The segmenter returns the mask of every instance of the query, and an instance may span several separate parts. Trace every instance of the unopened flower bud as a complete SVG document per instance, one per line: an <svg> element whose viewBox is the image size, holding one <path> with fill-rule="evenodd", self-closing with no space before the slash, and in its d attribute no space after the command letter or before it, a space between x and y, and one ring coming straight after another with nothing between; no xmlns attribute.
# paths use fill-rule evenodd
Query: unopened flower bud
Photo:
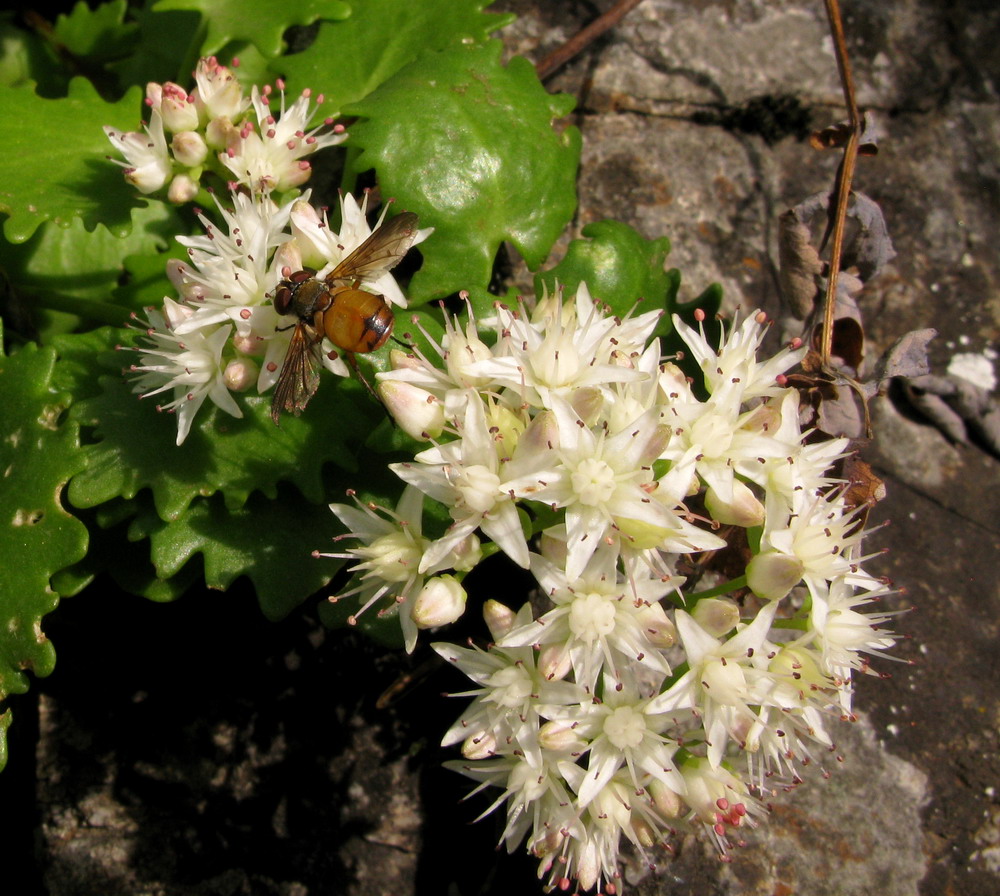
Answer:
<svg viewBox="0 0 1000 896"><path fill-rule="evenodd" d="M663 782L653 778L647 786L647 790L658 812L666 818L673 818L679 816L683 808L683 804L680 796Z"/></svg>
<svg viewBox="0 0 1000 896"><path fill-rule="evenodd" d="M428 580L415 600L411 618L419 629L427 629L454 622L464 613L467 595L463 587L452 575L441 575Z"/></svg>
<svg viewBox="0 0 1000 896"><path fill-rule="evenodd" d="M656 831L641 817L635 817L631 819L631 824L637 841L640 846L644 848L649 849L656 845L659 841Z"/></svg>
<svg viewBox="0 0 1000 896"><path fill-rule="evenodd" d="M167 193L167 197L170 202L177 204L183 204L194 199L198 192L198 183L190 177L183 174L179 174L172 179Z"/></svg>
<svg viewBox="0 0 1000 896"><path fill-rule="evenodd" d="M567 562L568 552L564 531L560 527L561 537L550 529L543 530L539 542L539 548L541 555L555 566L564 568Z"/></svg>
<svg viewBox="0 0 1000 896"><path fill-rule="evenodd" d="M244 334L235 334L232 338L233 347L242 354L252 356L261 356L265 354L267 349L267 342L260 336L251 332Z"/></svg>
<svg viewBox="0 0 1000 896"><path fill-rule="evenodd" d="M207 145L217 151L226 149L231 143L238 139L238 131L229 118L224 116L215 118L209 121L205 129L205 137Z"/></svg>
<svg viewBox="0 0 1000 896"><path fill-rule="evenodd" d="M157 82L148 82L146 86L146 105L155 110L159 111L162 103L162 98L163 86Z"/></svg>
<svg viewBox="0 0 1000 896"><path fill-rule="evenodd" d="M733 493L731 501L723 501L714 489L708 488L705 499L706 507L713 518L724 525L734 525L744 528L762 525L764 521L765 510L763 505L748 486L736 479L733 484Z"/></svg>
<svg viewBox="0 0 1000 896"><path fill-rule="evenodd" d="M522 451L541 452L558 446L558 424L554 413L550 410L545 410L538 413L531 421L523 432L519 443Z"/></svg>
<svg viewBox="0 0 1000 896"><path fill-rule="evenodd" d="M325 228L323 217L320 212L305 200L299 199L293 203L290 218L290 225L295 240L299 247L304 263L309 266L321 269L328 261L321 248L312 239L310 234L317 233Z"/></svg>
<svg viewBox="0 0 1000 896"><path fill-rule="evenodd" d="M598 387L585 386L575 389L572 394L570 402L573 409L581 420L588 426L592 426L598 421L600 413L604 405L604 396Z"/></svg>
<svg viewBox="0 0 1000 896"><path fill-rule="evenodd" d="M192 131L198 127L199 123L198 111L195 103L182 87L172 82L166 82L161 88L159 98L159 107L164 123L165 129L171 132ZM148 84L147 97L151 96L149 88L154 86Z"/></svg>
<svg viewBox="0 0 1000 896"><path fill-rule="evenodd" d="M562 680L568 675L572 668L571 656L567 644L550 644L543 647L538 656L538 672L547 680Z"/></svg>
<svg viewBox="0 0 1000 896"><path fill-rule="evenodd" d="M541 748L555 752L570 753L580 753L586 746L586 741L577 733L576 728L572 723L559 720L551 720L543 724L538 732L538 741Z"/></svg>
<svg viewBox="0 0 1000 896"><path fill-rule="evenodd" d="M623 539L631 549L639 551L648 550L658 547L669 534L669 530L644 520L614 517L614 521L621 533Z"/></svg>
<svg viewBox="0 0 1000 896"><path fill-rule="evenodd" d="M286 241L279 246L275 252L272 262L274 269L280 272L283 268L287 267L293 272L302 270L305 266L297 239L293 238Z"/></svg>
<svg viewBox="0 0 1000 896"><path fill-rule="evenodd" d="M599 858L600 853L593 849L582 850L577 867L577 890L584 892L593 889L596 885L602 870Z"/></svg>
<svg viewBox="0 0 1000 896"><path fill-rule="evenodd" d="M486 601L483 607L483 616L494 642L501 640L514 626L516 621L516 615L513 610L498 601L490 599Z"/></svg>
<svg viewBox="0 0 1000 896"><path fill-rule="evenodd" d="M482 558L482 548L481 541L474 533L470 533L455 546L447 557L447 566L459 572L467 572L476 566ZM443 565L437 568L447 568Z"/></svg>
<svg viewBox="0 0 1000 896"><path fill-rule="evenodd" d="M230 69L219 64L213 56L200 59L195 71L196 88L193 92L196 104L205 121L222 116L234 118L242 112L248 101L244 100L241 86Z"/></svg>
<svg viewBox="0 0 1000 896"><path fill-rule="evenodd" d="M754 556L747 567L747 583L755 595L767 600L779 600L785 597L801 580L804 570L803 564L796 556L768 550Z"/></svg>
<svg viewBox="0 0 1000 896"><path fill-rule="evenodd" d="M697 623L706 631L714 637L720 638L732 630L740 620L740 611L735 602L727 599L706 598L698 601L691 614Z"/></svg>
<svg viewBox="0 0 1000 896"><path fill-rule="evenodd" d="M655 427L649 436L642 454L639 460L643 465L650 465L661 456L670 440L672 435L670 427L662 424Z"/></svg>
<svg viewBox="0 0 1000 896"><path fill-rule="evenodd" d="M464 758L470 761L488 759L496 754L497 741L494 732L484 731L478 734L467 737L462 744L461 751Z"/></svg>
<svg viewBox="0 0 1000 896"><path fill-rule="evenodd" d="M389 351L389 361L390 369L394 370L406 369L421 370L426 367L426 363L413 354L409 352L394 348Z"/></svg>
<svg viewBox="0 0 1000 896"><path fill-rule="evenodd" d="M174 159L181 164L189 168L200 166L208 156L209 149L203 137L196 131L188 130L175 133L170 145Z"/></svg>
<svg viewBox="0 0 1000 896"><path fill-rule="evenodd" d="M421 441L437 438L443 430L446 421L443 405L436 396L426 390L403 381L387 379L380 381L377 387L378 395L394 420L401 429L414 439Z"/></svg>
<svg viewBox="0 0 1000 896"><path fill-rule="evenodd" d="M668 616L660 603L655 602L647 605L638 610L637 614L643 630L651 643L658 648L666 649L674 645L677 640L677 630L675 624Z"/></svg>
<svg viewBox="0 0 1000 896"><path fill-rule="evenodd" d="M229 362L224 371L223 380L227 388L233 391L244 392L256 383L259 373L257 365L251 360L247 358L239 358Z"/></svg>

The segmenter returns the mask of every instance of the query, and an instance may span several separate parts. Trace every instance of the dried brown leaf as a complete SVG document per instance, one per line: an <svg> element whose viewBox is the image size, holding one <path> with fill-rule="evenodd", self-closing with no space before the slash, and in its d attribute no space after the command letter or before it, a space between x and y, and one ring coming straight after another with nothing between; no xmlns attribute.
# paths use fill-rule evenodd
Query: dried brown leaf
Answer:
<svg viewBox="0 0 1000 896"><path fill-rule="evenodd" d="M846 146L852 130L850 121L842 121L810 134L809 143L815 149L821 149L841 148ZM878 136L873 116L867 112L862 114L861 125L861 132L858 143L858 155L873 156L878 153L877 140Z"/></svg>
<svg viewBox="0 0 1000 896"><path fill-rule="evenodd" d="M778 249L779 257L779 285L782 298L795 318L802 320L809 316L814 307L816 299L820 292L819 278L823 271L823 264L816 249L812 246L810 230L797 218L794 208L782 214L779 219Z"/></svg>
<svg viewBox="0 0 1000 896"><path fill-rule="evenodd" d="M895 341L876 363L872 377L863 384L864 394L869 399L882 390L889 379L896 377L903 377L911 379L925 377L930 369L927 353L928 343L937 335L937 331L931 328L908 332Z"/></svg>
<svg viewBox="0 0 1000 896"><path fill-rule="evenodd" d="M855 454L845 457L843 468L843 478L849 483L844 495L847 506L853 508L865 505L873 505L886 497L886 490L884 482L875 474L870 465Z"/></svg>

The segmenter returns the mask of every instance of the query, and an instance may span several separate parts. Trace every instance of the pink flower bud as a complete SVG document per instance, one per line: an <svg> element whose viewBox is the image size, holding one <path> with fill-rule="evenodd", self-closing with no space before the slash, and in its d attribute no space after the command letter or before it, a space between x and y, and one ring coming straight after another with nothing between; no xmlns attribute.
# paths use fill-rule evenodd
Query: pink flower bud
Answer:
<svg viewBox="0 0 1000 896"><path fill-rule="evenodd" d="M572 663L569 651L565 644L549 644L541 649L538 659L538 671L547 680L561 680L566 678L572 668Z"/></svg>
<svg viewBox="0 0 1000 896"><path fill-rule="evenodd" d="M516 615L512 609L493 599L486 601L483 608L483 616L492 637L494 641L499 641L513 628L516 620Z"/></svg>
<svg viewBox="0 0 1000 896"><path fill-rule="evenodd" d="M195 103L180 86L168 81L161 89L160 108L166 130L174 133L187 130L195 130L199 124L198 110ZM150 90L147 86L147 97Z"/></svg>
<svg viewBox="0 0 1000 896"><path fill-rule="evenodd" d="M259 374L258 366L252 361L246 358L240 358L229 362L225 369L223 376L223 381L227 388L232 391L241 392L245 391L255 384Z"/></svg>
<svg viewBox="0 0 1000 896"><path fill-rule="evenodd" d="M765 508L747 485L738 480L734 480L732 499L725 502L714 489L708 488L705 499L706 507L714 519L725 525L734 525L746 528L763 525Z"/></svg>
<svg viewBox="0 0 1000 896"><path fill-rule="evenodd" d="M692 617L703 629L714 637L720 638L730 632L740 620L740 608L732 601L727 599L707 598L699 601L691 612Z"/></svg>
<svg viewBox="0 0 1000 896"><path fill-rule="evenodd" d="M177 204L183 204L194 199L199 190L198 183L185 174L179 174L173 178L168 189L167 197L170 202Z"/></svg>
<svg viewBox="0 0 1000 896"><path fill-rule="evenodd" d="M445 423L444 406L435 396L423 389L408 383L395 380L384 380L378 383L377 391L381 400L399 427L414 439L421 441L437 438L443 430Z"/></svg>
<svg viewBox="0 0 1000 896"><path fill-rule="evenodd" d="M205 138L208 146L215 150L223 150L239 139L238 131L228 117L217 117L209 121L205 129Z"/></svg>
<svg viewBox="0 0 1000 896"><path fill-rule="evenodd" d="M170 142L171 151L175 160L186 167L193 168L201 165L208 156L209 149L202 136L194 130L187 130L176 133Z"/></svg>
<svg viewBox="0 0 1000 896"><path fill-rule="evenodd" d="M803 563L795 556L774 551L765 551L754 556L747 567L747 582L752 591L761 598L774 601L781 600L800 582L804 571Z"/></svg>

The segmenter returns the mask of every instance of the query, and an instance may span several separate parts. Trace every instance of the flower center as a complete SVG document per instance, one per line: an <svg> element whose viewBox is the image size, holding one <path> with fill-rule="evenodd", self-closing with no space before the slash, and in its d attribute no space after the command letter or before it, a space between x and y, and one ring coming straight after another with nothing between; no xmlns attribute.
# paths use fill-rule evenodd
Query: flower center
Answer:
<svg viewBox="0 0 1000 896"><path fill-rule="evenodd" d="M417 570L423 552L405 532L397 531L377 538L361 552L368 558L372 572L384 581L398 583L406 582Z"/></svg>
<svg viewBox="0 0 1000 896"><path fill-rule="evenodd" d="M526 700L532 693L532 682L519 666L509 666L495 672L489 679L488 686L492 689L491 700L500 706L508 708L519 708L523 706Z"/></svg>
<svg viewBox="0 0 1000 896"><path fill-rule="evenodd" d="M701 451L705 456L713 458L724 455L730 448L733 436L733 428L731 423L721 415L712 413L705 413L694 422L691 429L691 442L700 446Z"/></svg>
<svg viewBox="0 0 1000 896"><path fill-rule="evenodd" d="M622 706L615 709L604 722L603 730L613 746L620 750L633 749L639 746L647 729L645 717L642 713L629 706Z"/></svg>
<svg viewBox="0 0 1000 896"><path fill-rule="evenodd" d="M711 700L726 705L740 705L746 703L747 684L743 669L739 663L735 661L724 662L720 659L715 659L707 662L702 673L701 682Z"/></svg>
<svg viewBox="0 0 1000 896"><path fill-rule="evenodd" d="M496 502L499 495L500 479L496 474L484 465L472 465L465 468L458 486L458 490L465 504L474 512L485 513L492 509Z"/></svg>
<svg viewBox="0 0 1000 896"><path fill-rule="evenodd" d="M604 461L596 458L587 458L580 463L573 472L571 478L572 488L580 503L589 506L598 506L607 502L615 492L616 486L614 470Z"/></svg>
<svg viewBox="0 0 1000 896"><path fill-rule="evenodd" d="M572 341L561 334L548 334L532 356L532 366L539 383L555 388L574 381L580 368L580 356Z"/></svg>
<svg viewBox="0 0 1000 896"><path fill-rule="evenodd" d="M599 594L592 593L578 596L571 603L568 622L570 629L576 637L591 644L597 638L605 637L614 631L616 618L616 608L614 602Z"/></svg>

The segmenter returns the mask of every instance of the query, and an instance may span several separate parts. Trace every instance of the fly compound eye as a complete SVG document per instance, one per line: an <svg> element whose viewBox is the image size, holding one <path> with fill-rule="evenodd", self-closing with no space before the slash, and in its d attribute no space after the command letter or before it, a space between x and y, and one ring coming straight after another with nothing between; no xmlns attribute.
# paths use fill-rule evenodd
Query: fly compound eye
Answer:
<svg viewBox="0 0 1000 896"><path fill-rule="evenodd" d="M278 287L273 298L273 305L276 311L280 315L286 315L290 313L293 296L292 289L284 280Z"/></svg>

